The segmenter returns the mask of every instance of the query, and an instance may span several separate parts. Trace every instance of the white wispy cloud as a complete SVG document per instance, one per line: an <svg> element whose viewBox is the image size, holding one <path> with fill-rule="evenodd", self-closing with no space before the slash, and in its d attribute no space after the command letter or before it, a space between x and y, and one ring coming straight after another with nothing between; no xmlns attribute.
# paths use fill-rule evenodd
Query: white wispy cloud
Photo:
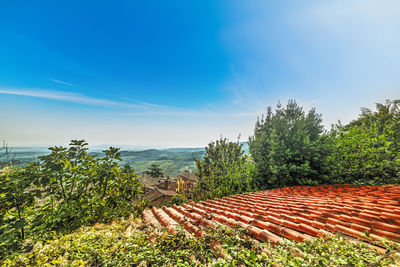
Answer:
<svg viewBox="0 0 400 267"><path fill-rule="evenodd" d="M197 117L229 117L233 118L246 117L253 117L259 115L260 111L255 112L246 110L239 112L233 108L220 107L220 108L215 107L213 110L203 109L198 110L167 106L159 105L123 97L120 98L131 102L129 103L120 101L116 101L92 97L81 94L62 91L36 89L32 88L19 89L1 88L0 86L0 94L16 95L21 96L40 98L85 105L108 107L118 107L127 109L127 112L121 113L119 115L128 116L174 116Z"/></svg>
<svg viewBox="0 0 400 267"><path fill-rule="evenodd" d="M136 103L141 104L146 106L155 107L167 107L167 106L155 104L142 101L139 100L126 97L119 97L122 99L127 101Z"/></svg>
<svg viewBox="0 0 400 267"><path fill-rule="evenodd" d="M40 98L48 99L79 104L87 105L104 106L124 107L129 108L144 108L144 105L138 105L103 99L86 96L78 93L73 93L61 91L57 91L36 89L18 89L0 88L0 94L4 94L24 96Z"/></svg>
<svg viewBox="0 0 400 267"><path fill-rule="evenodd" d="M185 111L187 112L182 111L178 112L179 111L159 111L155 112L139 112L125 113L121 115L130 116L179 116L200 117L229 117L233 118L246 117L254 117L261 114L260 112L250 112L246 113L246 112L241 113L219 112L214 112L198 111L200 112L192 111Z"/></svg>
<svg viewBox="0 0 400 267"><path fill-rule="evenodd" d="M73 87L73 84L63 81L51 78L49 78L49 80L60 84L68 86Z"/></svg>

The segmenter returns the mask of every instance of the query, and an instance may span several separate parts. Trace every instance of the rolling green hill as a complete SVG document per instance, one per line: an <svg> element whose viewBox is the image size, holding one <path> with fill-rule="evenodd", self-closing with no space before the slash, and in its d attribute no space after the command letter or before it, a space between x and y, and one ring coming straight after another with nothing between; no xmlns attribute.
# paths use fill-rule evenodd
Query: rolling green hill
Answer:
<svg viewBox="0 0 400 267"><path fill-rule="evenodd" d="M194 171L195 166L194 163L194 158L198 158L202 159L206 151L202 148L190 149L180 149L165 149L161 150L155 149L151 149L140 151L121 151L122 158L123 160L123 164L128 164L135 169L136 173L141 173L145 171L151 164L158 164L165 174L169 176L176 176L184 170L190 170Z"/></svg>
<svg viewBox="0 0 400 267"><path fill-rule="evenodd" d="M122 160L121 165L129 164L138 173L144 173L151 164L155 164L159 165L166 176L175 176L179 174L184 170L189 170L194 171L195 169L194 159L196 158L203 159L205 152L205 148L179 148L157 149L134 150L121 148L121 152ZM31 161L36 161L38 156L45 155L49 153L48 147L10 147L10 157L15 165L24 165ZM91 147L89 151L93 155L102 156L102 150L107 149L109 146L101 146L97 147ZM241 142L246 153L248 152L248 146L247 142ZM0 161L4 160L2 157Z"/></svg>
<svg viewBox="0 0 400 267"><path fill-rule="evenodd" d="M176 176L184 170L190 170L194 171L194 158L202 159L205 153L204 148L171 148L167 149L150 149L137 151L127 150L122 150L121 153L122 160L121 165L129 164L137 173L142 173L152 164L158 164L161 168L166 176ZM38 156L45 155L49 153L47 148L41 147L16 147L10 149L9 159L11 159L15 165L23 166L32 161L36 161ZM90 150L90 154L98 156L102 156L102 149L98 149L94 150ZM0 160L6 160L6 158L1 158Z"/></svg>

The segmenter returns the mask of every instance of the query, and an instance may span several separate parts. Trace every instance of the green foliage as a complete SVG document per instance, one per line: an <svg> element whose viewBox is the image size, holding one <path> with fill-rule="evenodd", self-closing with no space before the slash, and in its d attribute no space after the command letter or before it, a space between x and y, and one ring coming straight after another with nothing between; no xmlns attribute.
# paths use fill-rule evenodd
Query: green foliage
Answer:
<svg viewBox="0 0 400 267"><path fill-rule="evenodd" d="M335 151L334 158L336 163L335 168L336 172L334 174L338 182L365 184L377 184L400 183L400 100L388 101L384 104L376 104L376 111L372 111L368 109L363 109L358 119L354 120L347 125L343 126L339 124L332 129L332 135L335 140Z"/></svg>
<svg viewBox="0 0 400 267"><path fill-rule="evenodd" d="M164 174L159 166L160 165L154 164L152 164L145 173L154 178L161 177L163 177Z"/></svg>
<svg viewBox="0 0 400 267"><path fill-rule="evenodd" d="M330 158L331 148L330 139L324 133L323 129L321 115L316 113L315 109L311 109L307 115L302 108L298 106L295 101L290 100L285 108L278 104L274 113L270 107L268 107L266 116L257 121L255 126L254 135L249 138L249 149L255 163L256 168L257 178L260 188L270 188L286 186L303 185L316 185L329 182L330 166Z"/></svg>
<svg viewBox="0 0 400 267"><path fill-rule="evenodd" d="M142 151L122 151L121 155L124 164L128 164L134 168L137 173L143 173L153 164L158 165L163 171L165 176L176 176L180 174L185 169L193 171L195 170L194 158L203 158L205 152L203 148L182 148L180 149L150 149Z"/></svg>
<svg viewBox="0 0 400 267"><path fill-rule="evenodd" d="M29 208L33 206L35 197L41 196L38 190L31 188L31 183L26 177L30 175L24 170L12 168L14 167L9 166L0 171L0 257L4 255L7 251L19 249L21 243L25 238L27 233L28 221L27 215L29 214Z"/></svg>
<svg viewBox="0 0 400 267"><path fill-rule="evenodd" d="M133 202L140 191L140 185L133 170L128 167L121 168L116 161L121 161L119 149L111 147L104 151L105 156L97 159L87 153L87 143L83 140L71 140L70 148L56 147L50 148L51 154L41 157L39 177L42 190L49 199L45 204L40 206L40 213L43 217L38 217L36 221L38 227L49 230L70 232L82 225L110 219L114 216L126 215L135 208ZM46 217L45 222L41 220Z"/></svg>
<svg viewBox="0 0 400 267"><path fill-rule="evenodd" d="M144 207L133 203L141 192L141 186L133 169L128 166L122 167L116 162L121 160L119 149L111 147L104 151L104 157L96 158L88 154L87 143L83 140L72 140L69 148L59 147L49 147L51 153L40 157L41 162L31 163L27 168L10 168L3 170L0 176L0 208L2 212L0 230L2 234L0 241L0 250L5 252L8 247L18 248L25 237L33 239L49 239L56 233L67 233L84 225L110 220L116 217L125 216L131 213L139 214Z"/></svg>
<svg viewBox="0 0 400 267"><path fill-rule="evenodd" d="M176 205L180 205L184 203L189 203L189 199L184 194L180 194L173 196L170 200L162 204L169 207L175 204Z"/></svg>
<svg viewBox="0 0 400 267"><path fill-rule="evenodd" d="M211 198L221 197L237 193L245 192L253 188L253 163L250 157L244 155L244 151L242 150L242 146L236 143L230 142L225 138L221 138L215 142L211 142L206 149L206 153L203 160L195 159L196 169L196 175L198 179L198 183L193 193L194 197L206 199Z"/></svg>
<svg viewBox="0 0 400 267"><path fill-rule="evenodd" d="M110 225L97 225L93 227L83 227L74 233L62 236L48 244L37 243L31 252L10 257L4 262L4 266L60 265L65 266L71 265L100 266L229 266L383 266L391 264L399 264L399 251L397 246L387 246L386 254L382 255L363 244L350 243L343 237L335 237L324 239L316 239L311 242L297 243L287 242L276 246L268 244L254 242L246 237L246 229L234 229L227 227L223 227L216 229L207 229L204 238L189 238L181 231L175 235L171 235L163 230L157 231L137 223L133 223L128 221Z"/></svg>

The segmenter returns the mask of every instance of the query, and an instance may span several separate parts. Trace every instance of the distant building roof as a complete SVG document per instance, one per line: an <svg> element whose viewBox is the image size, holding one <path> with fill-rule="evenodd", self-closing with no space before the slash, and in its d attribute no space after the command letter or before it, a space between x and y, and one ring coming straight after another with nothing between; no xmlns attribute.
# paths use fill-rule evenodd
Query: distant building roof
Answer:
<svg viewBox="0 0 400 267"><path fill-rule="evenodd" d="M153 189L147 192L143 195L144 198L151 202L156 200L164 196L171 197L172 197L178 194L174 191L170 190L164 190L156 187L156 188Z"/></svg>
<svg viewBox="0 0 400 267"><path fill-rule="evenodd" d="M178 194L174 191L170 190L164 190L159 188L155 188L163 194L167 196L174 196Z"/></svg>

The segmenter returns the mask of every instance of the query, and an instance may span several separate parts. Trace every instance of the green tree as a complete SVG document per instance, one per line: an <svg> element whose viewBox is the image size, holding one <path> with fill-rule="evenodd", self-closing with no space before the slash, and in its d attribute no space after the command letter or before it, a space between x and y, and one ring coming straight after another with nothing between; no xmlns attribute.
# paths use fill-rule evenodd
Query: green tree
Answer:
<svg viewBox="0 0 400 267"><path fill-rule="evenodd" d="M196 169L195 175L197 176L198 182L194 191L194 197L203 199L227 196L232 194L245 192L253 188L253 163L250 157L244 155L244 151L241 144L230 142L225 138L220 138L219 140L209 143L208 147L206 147L206 153L203 160L195 159Z"/></svg>
<svg viewBox="0 0 400 267"><path fill-rule="evenodd" d="M285 109L279 102L274 112L271 107L268 107L266 116L257 121L255 126L254 135L249 137L249 149L255 163L258 183L261 188L270 188L286 186L303 185L315 185L328 182L330 171L330 165L331 145L330 140L323 130L321 115L316 113L314 107L306 114L302 107L298 106L294 100L290 100Z"/></svg>
<svg viewBox="0 0 400 267"><path fill-rule="evenodd" d="M165 176L164 175L164 174L161 169L159 165L155 164L151 164L147 171L144 172L154 178L161 177Z"/></svg>
<svg viewBox="0 0 400 267"><path fill-rule="evenodd" d="M335 140L335 152L334 156L336 165L335 174L337 178L337 182L348 183L377 184L400 183L400 100L395 100L391 101L387 100L385 104L376 104L376 112L369 109L363 108L359 118L344 126L340 124L335 125L331 132L332 135Z"/></svg>

